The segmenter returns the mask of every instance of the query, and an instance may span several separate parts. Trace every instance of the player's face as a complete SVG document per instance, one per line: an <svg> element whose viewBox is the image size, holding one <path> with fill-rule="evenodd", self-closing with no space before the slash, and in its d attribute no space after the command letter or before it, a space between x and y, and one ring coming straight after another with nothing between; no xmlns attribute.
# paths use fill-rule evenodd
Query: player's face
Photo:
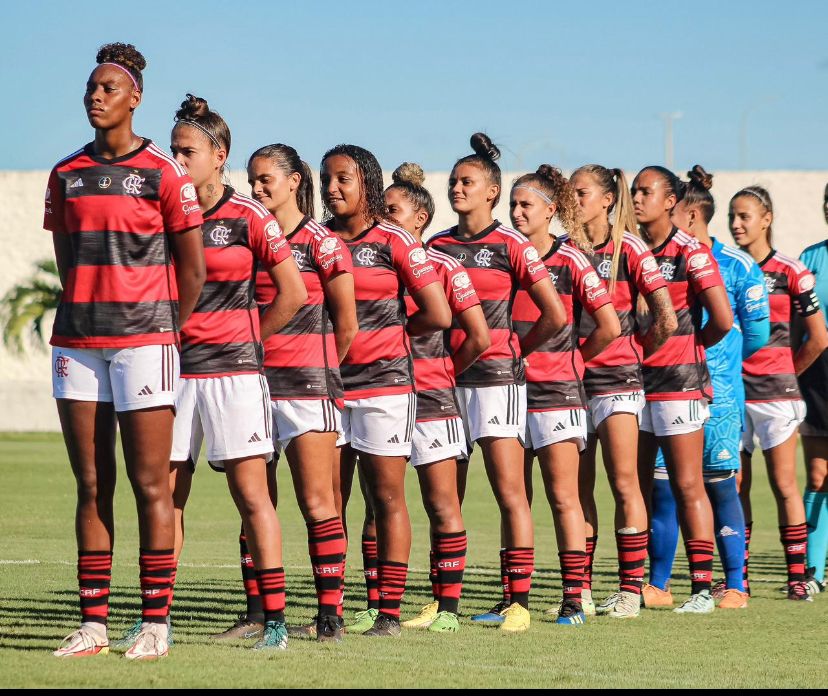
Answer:
<svg viewBox="0 0 828 696"><path fill-rule="evenodd" d="M675 204L675 195L667 190L666 182L662 176L653 170L644 170L636 176L631 189L635 217L638 223L647 225L654 222L669 214L670 210Z"/></svg>
<svg viewBox="0 0 828 696"><path fill-rule="evenodd" d="M731 200L729 211L729 223L732 236L736 244L741 247L747 247L759 240L767 238L767 230L772 221L772 217L755 197L751 195L743 195Z"/></svg>
<svg viewBox="0 0 828 696"><path fill-rule="evenodd" d="M263 205L272 213L276 211L288 201L296 187L292 187L291 178L282 171L270 157L257 157L251 161L248 167L248 179L251 189L251 195Z"/></svg>
<svg viewBox="0 0 828 696"><path fill-rule="evenodd" d="M484 171L479 167L468 163L457 165L451 173L448 184L448 196L453 211L459 214L468 213L484 207L491 208L499 190L499 187L490 183Z"/></svg>
<svg viewBox="0 0 828 696"><path fill-rule="evenodd" d="M328 209L337 217L350 217L359 213L362 208L362 186L358 168L355 162L349 157L342 155L333 155L324 161L321 169L320 176L323 201Z"/></svg>
<svg viewBox="0 0 828 696"><path fill-rule="evenodd" d="M196 128L179 123L173 129L171 139L171 150L174 157L187 171L198 190L211 183L222 166L215 148L207 136Z"/></svg>
<svg viewBox="0 0 828 696"><path fill-rule="evenodd" d="M413 234L418 234L422 226L417 217L417 211L411 201L405 193L398 188L394 187L390 187L385 192L385 200L389 215L400 227Z"/></svg>
<svg viewBox="0 0 828 696"><path fill-rule="evenodd" d="M692 233L693 221L691 213L691 208L687 206L686 201L681 201L676 205L671 214L671 221L674 226L685 231Z"/></svg>
<svg viewBox="0 0 828 696"><path fill-rule="evenodd" d="M510 197L510 215L513 227L528 237L541 233L547 233L550 221L554 214L554 204L548 204L536 194L523 188L513 188Z"/></svg>
<svg viewBox="0 0 828 696"><path fill-rule="evenodd" d="M123 70L111 65L100 65L92 72L87 82L83 101L89 122L94 128L105 130L111 129L121 124L128 119L133 110L141 103L141 93L137 91L129 77Z"/></svg>
<svg viewBox="0 0 828 696"><path fill-rule="evenodd" d="M823 209L824 217L827 224L828 222L828 185L826 185L824 196Z"/></svg>
<svg viewBox="0 0 828 696"><path fill-rule="evenodd" d="M597 219L606 217L608 209L612 204L614 197L611 193L605 193L593 175L586 173L579 173L570 180L576 192L584 223L587 224Z"/></svg>

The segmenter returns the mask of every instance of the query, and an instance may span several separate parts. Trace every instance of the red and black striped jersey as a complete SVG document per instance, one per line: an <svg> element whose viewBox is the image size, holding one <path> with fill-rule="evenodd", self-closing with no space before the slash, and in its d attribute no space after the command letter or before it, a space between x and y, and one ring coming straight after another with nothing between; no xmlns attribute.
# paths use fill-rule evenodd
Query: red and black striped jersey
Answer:
<svg viewBox="0 0 828 696"><path fill-rule="evenodd" d="M333 328L325 297L324 284L340 274L353 272L350 252L336 234L306 216L287 239L307 290L308 298L306 302L282 330L268 338L264 344L264 364L272 399L310 399L329 398L339 402L343 397L343 387L340 374ZM278 292L268 272L259 270L256 282L256 298L262 314L274 300Z"/></svg>
<svg viewBox="0 0 828 696"><path fill-rule="evenodd" d="M555 240L552 247L543 259L566 311L567 324L526 358L527 404L529 411L584 408L586 401L581 379L584 372L584 363L578 347L578 328L584 308L590 315L611 301L607 288L585 255L570 243L565 236ZM521 289L516 296L513 312L515 330L521 338L527 335L540 316L540 312L527 292Z"/></svg>
<svg viewBox="0 0 828 696"><path fill-rule="evenodd" d="M798 260L789 257L773 249L759 265L763 272L770 300L770 337L768 343L743 362L743 372L746 401L754 402L801 399L794 367L790 325L794 309L802 318L820 312L820 303L815 291L816 280L813 274Z"/></svg>
<svg viewBox="0 0 828 696"><path fill-rule="evenodd" d="M65 286L55 319L51 345L82 348L120 348L173 343L177 342L178 304L177 286L167 235L182 232L201 225L202 216L193 184L183 167L149 140L145 139L139 148L119 158L105 159L95 155L91 143L59 162L51 172L46 193L44 227L51 232L69 234L72 249Z"/></svg>
<svg viewBox="0 0 828 696"><path fill-rule="evenodd" d="M513 325L512 309L516 293L521 289L527 290L539 280L549 276L533 245L519 232L494 221L489 227L472 237L461 237L456 227L437 233L426 243L431 247L443 252L460 262L466 269L480 300L490 331L491 345L477 361L457 378L458 385L466 387L481 387L525 383L525 375L518 337ZM460 343L452 337L452 345Z"/></svg>
<svg viewBox="0 0 828 696"><path fill-rule="evenodd" d="M224 194L212 209L205 212L202 228L206 267L205 284L194 310L181 330L181 377L213 377L244 373L258 373L262 369L258 310L254 298L256 271L259 264L269 267L290 259L290 251L278 223L262 205L226 186Z"/></svg>
<svg viewBox="0 0 828 696"><path fill-rule="evenodd" d="M702 312L702 306L697 297L703 290L724 285L717 264L709 248L685 232L674 228L666 240L652 251L669 291L678 322L677 330L658 351L645 359L643 365L644 387L647 400L656 401L706 399L712 400L713 392L700 335Z"/></svg>
<svg viewBox="0 0 828 696"><path fill-rule="evenodd" d="M607 348L586 364L583 383L588 398L603 395L643 390L641 367L642 354L635 336L637 332L635 308L640 295L646 296L666 285L657 262L643 240L625 231L622 239L616 283L611 299L620 321L621 333ZM591 260L599 275L609 287L615 243L610 239L595 247ZM579 328L580 339L585 340L596 327L590 314L582 316Z"/></svg>
<svg viewBox="0 0 828 696"><path fill-rule="evenodd" d="M408 232L388 222L380 222L351 240L343 240L350 252L353 260L356 307L359 330L340 369L347 399L369 398L375 396L413 392L413 370L409 343L405 330L406 311L403 292L407 290L413 293L428 285L439 281L433 262L429 259L423 246Z"/></svg>
<svg viewBox="0 0 828 696"><path fill-rule="evenodd" d="M452 330L435 332L427 335L411 337L411 348L414 364L415 386L417 393L417 413L416 418L418 422L459 417L454 391L456 383L453 363L451 357L454 348L458 347L465 337L456 318L464 311L481 303L465 269L453 258L431 247L426 253L433 265L441 282L454 318ZM408 317L417 311L417 305L408 293L405 297ZM457 344L451 345L452 338L456 340Z"/></svg>

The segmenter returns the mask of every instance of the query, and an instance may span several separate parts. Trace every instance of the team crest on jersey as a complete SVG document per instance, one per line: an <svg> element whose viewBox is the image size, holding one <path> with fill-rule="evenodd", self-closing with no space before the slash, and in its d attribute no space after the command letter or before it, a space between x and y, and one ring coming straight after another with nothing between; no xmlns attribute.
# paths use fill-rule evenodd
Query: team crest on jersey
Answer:
<svg viewBox="0 0 828 696"><path fill-rule="evenodd" d="M813 275L807 274L800 279L798 285L800 293L805 293L811 291L815 286L815 279Z"/></svg>
<svg viewBox="0 0 828 696"><path fill-rule="evenodd" d="M374 265L376 258L376 250L367 246L362 248L356 253L355 257L359 264L364 267L369 267Z"/></svg>
<svg viewBox="0 0 828 696"><path fill-rule="evenodd" d="M214 244L221 246L227 245L229 241L231 233L231 229L223 225L216 225L210 233L210 237Z"/></svg>
<svg viewBox="0 0 828 696"><path fill-rule="evenodd" d="M411 266L417 266L427 262L427 256L424 248L419 247L419 248L412 249L409 253L409 262Z"/></svg>
<svg viewBox="0 0 828 696"><path fill-rule="evenodd" d="M493 256L493 252L485 248L483 248L476 253L474 257L474 262L479 266L486 267L490 267Z"/></svg>
<svg viewBox="0 0 828 696"><path fill-rule="evenodd" d="M603 278L609 278L611 273L612 263L611 259L605 259L598 265L597 270L598 274Z"/></svg>
<svg viewBox="0 0 828 696"><path fill-rule="evenodd" d="M143 183L145 182L145 178L140 177L137 173L134 172L125 178L122 185L125 193L132 195L140 195L142 190Z"/></svg>
<svg viewBox="0 0 828 696"><path fill-rule="evenodd" d="M670 282L673 280L675 272L675 265L669 262L664 261L659 267L662 275L666 281Z"/></svg>
<svg viewBox="0 0 828 696"><path fill-rule="evenodd" d="M333 253L339 250L339 240L334 237L327 237L320 243L320 255L325 256Z"/></svg>
<svg viewBox="0 0 828 696"><path fill-rule="evenodd" d="M652 273L658 269L658 265L654 257L650 256L642 261L641 266L643 273Z"/></svg>
<svg viewBox="0 0 828 696"><path fill-rule="evenodd" d="M296 263L299 268L302 269L306 259L306 254L298 249L292 249L291 252Z"/></svg>
<svg viewBox="0 0 828 696"><path fill-rule="evenodd" d="M99 177L98 184L99 189L107 189L111 186L112 182L111 178L107 176Z"/></svg>
<svg viewBox="0 0 828 696"><path fill-rule="evenodd" d="M766 287L768 293L773 293L775 288L777 279L774 277L766 275L764 279Z"/></svg>

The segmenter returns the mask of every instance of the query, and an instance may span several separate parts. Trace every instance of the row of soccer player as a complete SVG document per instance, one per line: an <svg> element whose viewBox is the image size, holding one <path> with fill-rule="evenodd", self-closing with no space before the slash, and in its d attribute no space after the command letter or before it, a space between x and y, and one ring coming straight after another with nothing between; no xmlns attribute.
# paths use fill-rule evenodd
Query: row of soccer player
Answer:
<svg viewBox="0 0 828 696"><path fill-rule="evenodd" d="M296 632L334 641L341 639L346 540L344 520L357 460L371 511L362 531L369 606L348 630L371 636L397 636L412 541L403 481L408 461L415 465L431 526L434 603L413 622L435 632L455 632L467 544L461 508L468 457L479 443L501 515L504 602L484 617L510 632L526 630L535 553L526 472L537 455L555 518L564 594L556 622L581 625L590 603L589 572L597 525L589 480L599 439L616 503L621 589L600 608L617 617L637 614L648 541L647 501L657 446L664 452L693 577L692 595L678 611L710 612L714 518L702 471L702 459L737 469L739 395L716 392L714 428L703 436L713 394L704 348L737 339L728 291L706 231L709 193L696 177L689 186L660 166L641 170L630 193L621 172L590 164L568 180L547 164L517 180L509 193L514 230L491 218L501 193L499 151L483 133L472 136L473 153L454 164L448 194L459 225L421 242L434 208L417 167L403 166L386 192L377 158L361 147L341 144L325 153L320 170L326 226L314 222L311 172L291 146L273 145L256 150L247 164L252 200L221 182L231 143L229 127L203 100L189 96L175 116L171 156L132 131L132 115L142 99L144 58L130 45L103 46L87 85L85 104L95 140L55 165L47 189L45 227L52 231L64 292L53 329L53 388L78 489L77 538L82 623L54 654L75 657L108 652L107 622L112 559L115 419L121 428L126 463L139 511L142 617L124 641L129 659L154 659L168 654L169 613L183 534L183 512L203 440L210 465L224 472L242 520L243 573L249 612L224 637L260 636L255 649L286 648L285 584L271 460L274 445L286 455L304 518L318 601L318 620ZM789 570L789 598L807 598L804 512L795 490L791 428L783 444L770 442L801 409L794 375L815 360L828 340L810 273L769 249L770 199L756 187L742 190L731 203L734 237L756 257L766 245L765 267L788 302L772 306L772 342L744 364L748 389L762 376L762 406L748 407L746 434L757 434L769 460L791 456L772 470ZM747 299L737 308L741 323L753 322L768 309L762 278L750 282L748 257L732 251L734 282ZM806 325L808 339L793 359L789 331L791 300ZM736 490L733 476L716 475L706 483L719 489ZM721 362L722 375L738 373L730 350ZM549 225L557 216L568 235L553 237ZM738 430L720 426L737 412ZM679 215L696 238L673 225Z"/></svg>

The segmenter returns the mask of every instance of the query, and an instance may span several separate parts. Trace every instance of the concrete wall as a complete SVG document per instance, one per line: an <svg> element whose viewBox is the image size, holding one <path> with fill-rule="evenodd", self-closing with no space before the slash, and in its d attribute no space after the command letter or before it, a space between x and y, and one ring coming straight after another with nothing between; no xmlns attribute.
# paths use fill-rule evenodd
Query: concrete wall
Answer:
<svg viewBox="0 0 828 696"><path fill-rule="evenodd" d="M726 210L730 196L742 186L759 183L770 190L776 208L775 243L785 253L796 255L806 246L827 237L822 212L823 191L828 178L828 172L747 171L717 173L713 190L719 209L711 227L721 240L728 240ZM0 227L0 296L30 275L33 262L52 256L51 235L42 230L43 197L47 176L45 171L19 172L0 172L0 205L6 221ZM0 344L0 431L43 430L58 430L59 426L50 393L51 363L48 350L30 349L25 357L11 356ZM425 183L435 195L437 210L430 231L438 231L454 224L453 214L446 200L447 173L429 173ZM248 193L244 172L233 172L230 179L241 193ZM501 221L508 221L507 198L506 194L495 212ZM506 188L517 174L504 174Z"/></svg>

